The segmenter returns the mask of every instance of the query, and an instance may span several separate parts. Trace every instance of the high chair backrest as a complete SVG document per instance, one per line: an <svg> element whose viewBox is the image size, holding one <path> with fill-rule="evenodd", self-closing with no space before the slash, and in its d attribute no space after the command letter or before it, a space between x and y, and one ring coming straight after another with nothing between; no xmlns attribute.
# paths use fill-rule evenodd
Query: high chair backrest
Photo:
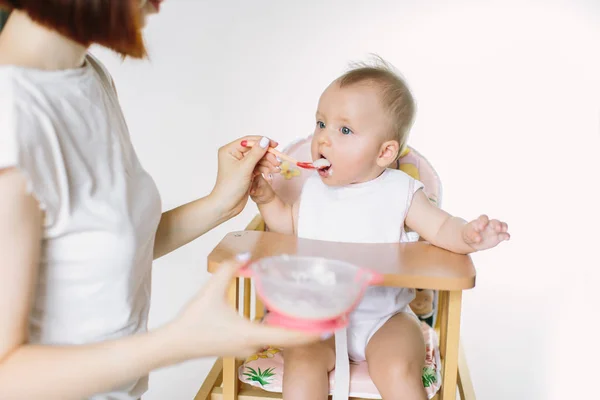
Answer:
<svg viewBox="0 0 600 400"><path fill-rule="evenodd" d="M442 192L441 182L437 173L427 159L411 147L407 147L397 162L395 167L402 170L414 178L421 181L424 185L424 191L432 202L440 207ZM286 202L292 204L299 196L304 182L313 171L301 169L284 161L282 165L282 172L274 176L272 185L276 193ZM282 150L284 153L288 154L301 161L311 161L311 136L295 141Z"/></svg>

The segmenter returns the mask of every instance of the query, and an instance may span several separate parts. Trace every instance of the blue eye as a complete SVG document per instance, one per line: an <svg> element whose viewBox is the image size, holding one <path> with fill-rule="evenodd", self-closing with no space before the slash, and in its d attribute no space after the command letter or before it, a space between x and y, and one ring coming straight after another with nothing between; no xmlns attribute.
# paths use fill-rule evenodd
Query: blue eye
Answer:
<svg viewBox="0 0 600 400"><path fill-rule="evenodd" d="M352 133L352 131L347 127L342 127L341 130L342 134L347 135Z"/></svg>
<svg viewBox="0 0 600 400"><path fill-rule="evenodd" d="M325 128L325 124L321 121L317 121L317 125L320 129L324 129Z"/></svg>

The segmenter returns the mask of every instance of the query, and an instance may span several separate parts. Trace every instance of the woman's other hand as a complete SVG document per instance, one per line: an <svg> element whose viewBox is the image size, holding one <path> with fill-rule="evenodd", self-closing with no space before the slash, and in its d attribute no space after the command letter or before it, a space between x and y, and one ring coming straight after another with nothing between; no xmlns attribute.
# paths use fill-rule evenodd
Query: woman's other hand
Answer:
<svg viewBox="0 0 600 400"><path fill-rule="evenodd" d="M223 212L230 217L237 215L243 210L248 200L248 196L255 170L265 173L277 172L280 162L273 154L267 153L268 147L277 147L278 143L265 137L255 136L246 136L219 148L218 159L218 171L216 184L211 194L223 208ZM245 147L240 144L245 140L257 143L252 147Z"/></svg>
<svg viewBox="0 0 600 400"><path fill-rule="evenodd" d="M243 358L253 354L267 345L282 347L296 346L318 341L320 337L316 335L269 326L247 320L238 314L232 305L228 304L226 297L227 291L238 270L244 264L232 262L223 264L197 296L187 305L177 319L166 328L170 331L170 340L178 353L178 358L182 360L209 356L234 357Z"/></svg>

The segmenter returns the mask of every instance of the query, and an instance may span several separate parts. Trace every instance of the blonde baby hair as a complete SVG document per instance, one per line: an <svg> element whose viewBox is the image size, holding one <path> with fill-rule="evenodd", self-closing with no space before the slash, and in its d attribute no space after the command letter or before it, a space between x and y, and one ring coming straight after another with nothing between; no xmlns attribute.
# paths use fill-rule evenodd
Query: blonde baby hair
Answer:
<svg viewBox="0 0 600 400"><path fill-rule="evenodd" d="M396 159L404 152L410 131L414 121L416 110L416 104L408 86L403 78L392 65L376 55L372 55L374 59L373 63L365 62L355 62L350 64L350 69L336 80L341 88L357 84L372 84L379 87L381 94L381 101L383 106L387 111L390 117L391 123L389 139L396 140L399 144L399 149Z"/></svg>

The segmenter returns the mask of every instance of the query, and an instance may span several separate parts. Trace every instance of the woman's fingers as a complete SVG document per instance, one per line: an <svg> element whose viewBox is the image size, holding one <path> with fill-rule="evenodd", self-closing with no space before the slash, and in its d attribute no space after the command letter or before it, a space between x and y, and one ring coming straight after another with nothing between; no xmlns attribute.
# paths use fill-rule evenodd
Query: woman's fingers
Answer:
<svg viewBox="0 0 600 400"><path fill-rule="evenodd" d="M257 166L264 166L270 168L274 170L277 169L277 165L276 165L270 161L265 158L262 158L257 164Z"/></svg>
<svg viewBox="0 0 600 400"><path fill-rule="evenodd" d="M316 334L311 334L300 331L296 331L278 327L265 325L257 322L252 324L252 326L247 334L252 342L253 346L258 346L271 345L284 348L287 347L293 347L320 341L320 335Z"/></svg>
<svg viewBox="0 0 600 400"><path fill-rule="evenodd" d="M237 150L243 153L247 153L249 151L254 147L260 147L261 143L261 139L263 141L262 145L266 143L269 146L264 146L264 148L270 147L274 148L278 146L278 142L270 139L263 136L245 136L235 140L224 146L226 147ZM250 147L246 144L251 142L253 143L253 147ZM242 145L245 141L246 145Z"/></svg>
<svg viewBox="0 0 600 400"><path fill-rule="evenodd" d="M278 167L281 163L281 162L275 155L271 153L267 153L263 159L263 160L265 159L269 162L275 167Z"/></svg>
<svg viewBox="0 0 600 400"><path fill-rule="evenodd" d="M233 260L223 263L213 275L205 288L205 296L213 296L216 298L223 298L229 285L239 269L247 265L249 258L240 258L240 261L235 261Z"/></svg>
<svg viewBox="0 0 600 400"><path fill-rule="evenodd" d="M177 347L182 353L181 357L228 356L246 356L266 344L272 344L280 347L300 345L320 340L318 335L310 334L252 323L236 313L234 308L226 302L226 294L228 289L241 268L247 265L250 259L249 255L243 255L234 260L224 262L208 281L200 292L184 309L178 319L173 322L170 329L177 341Z"/></svg>
<svg viewBox="0 0 600 400"><path fill-rule="evenodd" d="M229 153L230 154L236 159L238 160L242 160L244 158L244 154L240 151L236 149L232 149Z"/></svg>

